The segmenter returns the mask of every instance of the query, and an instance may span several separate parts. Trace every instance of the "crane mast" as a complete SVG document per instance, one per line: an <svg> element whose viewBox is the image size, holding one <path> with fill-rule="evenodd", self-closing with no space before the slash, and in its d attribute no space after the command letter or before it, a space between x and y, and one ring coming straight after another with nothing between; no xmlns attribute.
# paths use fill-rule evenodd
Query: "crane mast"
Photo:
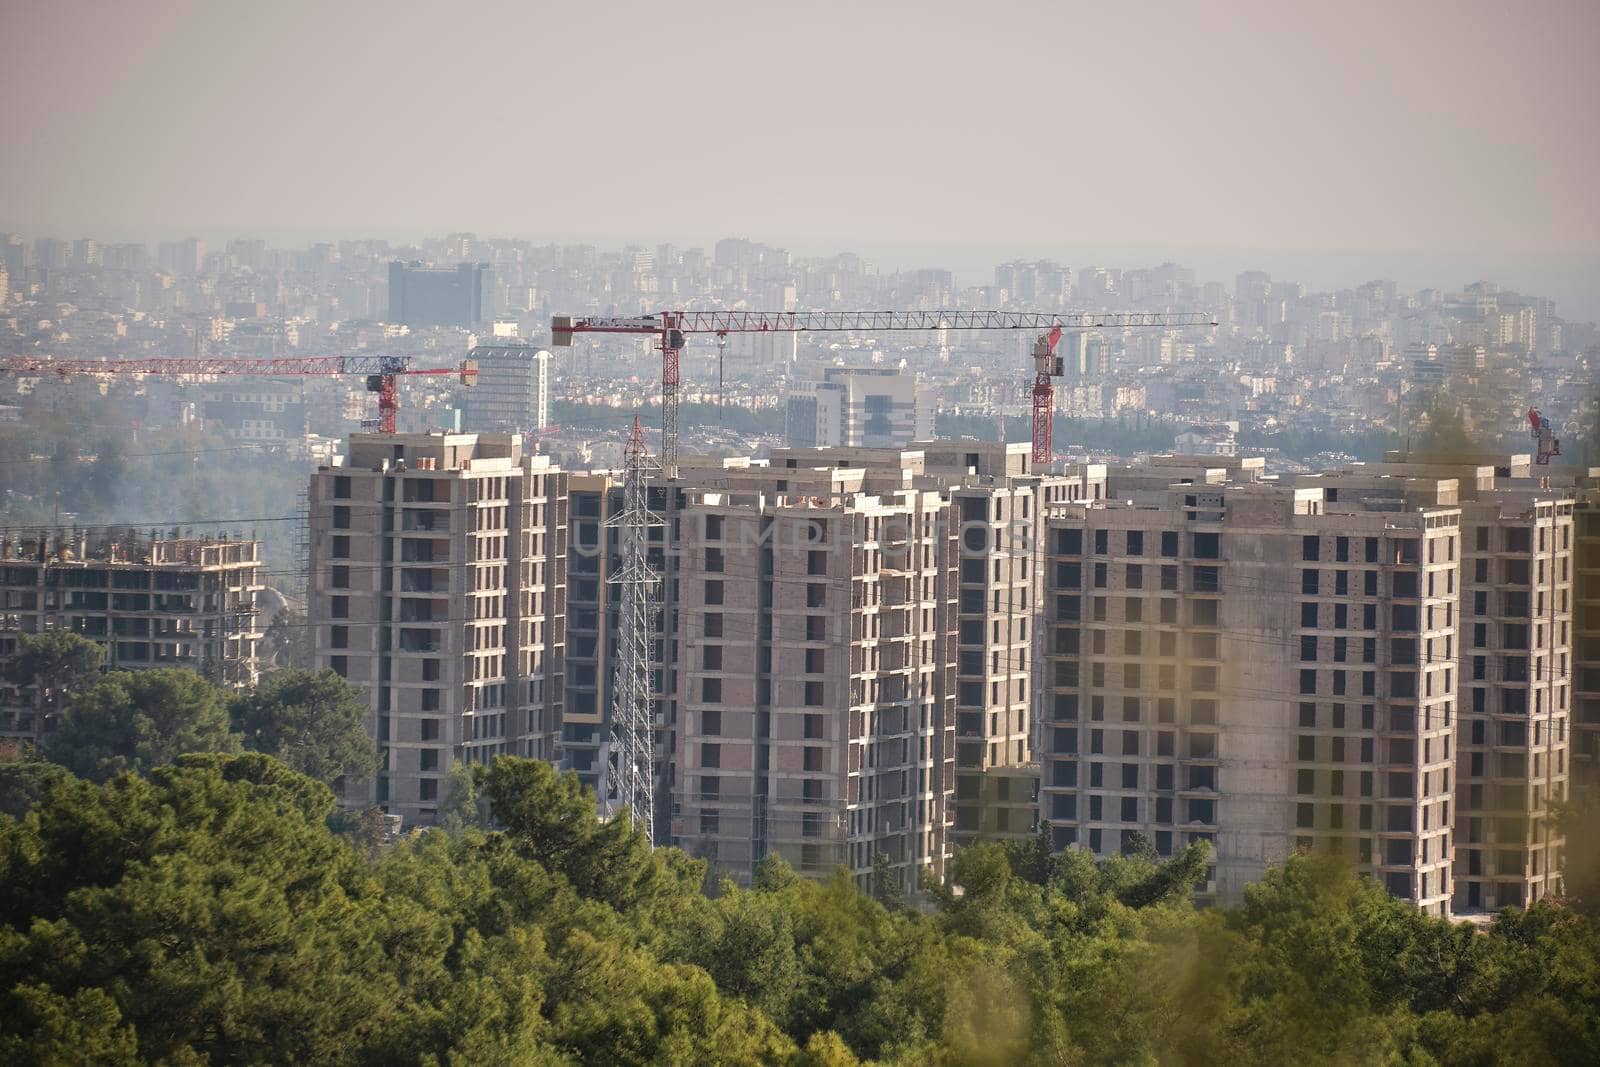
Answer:
<svg viewBox="0 0 1600 1067"><path fill-rule="evenodd" d="M662 471L669 480L678 477L680 354L690 334L710 334L723 341L729 333L874 332L878 331L1007 330L1049 331L1039 341L1053 335L1046 354L1052 361L1053 375L1036 370L1034 394L1034 461L1047 463L1051 457L1050 423L1053 412L1053 377L1061 376L1059 362L1054 360L1054 350L1063 330L1215 326L1217 320L1205 313L1135 311L1052 313L978 310L774 312L707 310L699 311L665 311L658 314L635 316L552 317L552 344L570 347L579 332L653 337L662 357Z"/></svg>

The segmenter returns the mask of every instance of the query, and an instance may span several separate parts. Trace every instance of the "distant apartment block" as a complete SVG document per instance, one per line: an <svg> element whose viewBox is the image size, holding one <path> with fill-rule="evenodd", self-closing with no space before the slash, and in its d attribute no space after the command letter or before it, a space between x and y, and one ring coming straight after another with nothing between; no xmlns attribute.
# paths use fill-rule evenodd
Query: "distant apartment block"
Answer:
<svg viewBox="0 0 1600 1067"><path fill-rule="evenodd" d="M790 389L786 410L788 443L792 447L898 448L933 438L933 407L930 396L918 386L914 376L891 367L827 367L819 380L798 382Z"/></svg>
<svg viewBox="0 0 1600 1067"><path fill-rule="evenodd" d="M477 363L476 385L464 391L465 399L463 429L472 432L524 432L544 429L549 421L550 380L549 373L550 353L528 344L498 341L473 347L468 356Z"/></svg>
<svg viewBox="0 0 1600 1067"><path fill-rule="evenodd" d="M1036 695L1046 513L1053 503L1101 498L1104 490L1104 467L1079 467L1064 475L1033 472L1029 445L959 441L918 443L923 458L922 483L940 491L950 501L949 521L958 529L958 594L956 602L956 773L954 843L1025 837L1036 832L1038 820L1038 767L1033 745L1037 730Z"/></svg>
<svg viewBox="0 0 1600 1067"><path fill-rule="evenodd" d="M612 595L608 595L608 582L616 567L617 533L606 524L614 512L622 507L622 479L605 472L574 472L568 476L569 532L565 714L558 746L563 766L577 773L586 786L597 791L602 787L601 774L604 749L609 733L617 617Z"/></svg>
<svg viewBox="0 0 1600 1067"><path fill-rule="evenodd" d="M14 531L0 534L0 661L18 651L21 634L70 630L105 646L107 670L177 667L195 670L220 685L242 688L258 680L257 596L262 587L257 541L145 538L132 531L98 533L93 540L63 531ZM54 727L34 688L0 685L0 736L38 741Z"/></svg>
<svg viewBox="0 0 1600 1067"><path fill-rule="evenodd" d="M304 438L308 429L308 411L304 382L298 380L239 377L205 383L199 387L201 414L207 426L234 440L253 442L298 442Z"/></svg>
<svg viewBox="0 0 1600 1067"><path fill-rule="evenodd" d="M321 467L311 478L311 579L309 605L317 664L333 669L367 694L370 730L384 763L375 779L346 792L346 803L374 803L414 824L429 824L436 816L445 777L455 763L482 764L501 754L551 759L562 718L567 548L566 475L542 457L523 455L519 436L503 434L359 434L351 435L345 465Z"/></svg>
<svg viewBox="0 0 1600 1067"><path fill-rule="evenodd" d="M713 862L719 872L747 884L761 858L780 854L807 875L822 877L842 864L864 884L880 851L908 891L922 870L942 871L948 855L949 799L953 787L952 648L954 537L939 493L908 484L899 462L868 454L779 452L770 464L685 458L676 484L651 487L651 507L664 522L652 535L651 559L664 577L651 672L660 788L657 835ZM602 784L609 737L616 615L606 581L615 565L616 532L605 525L620 503L620 483L609 474L573 475L568 700L560 757L589 783Z"/></svg>
<svg viewBox="0 0 1600 1067"><path fill-rule="evenodd" d="M165 242L158 245L158 265L162 271L185 275L198 273L204 264L206 248L205 242L197 238L190 237L174 242Z"/></svg>
<svg viewBox="0 0 1600 1067"><path fill-rule="evenodd" d="M471 328L489 321L495 313L495 276L493 266L485 263L461 263L452 268L427 267L419 262L403 263L395 260L389 266L389 321L417 328L448 326Z"/></svg>

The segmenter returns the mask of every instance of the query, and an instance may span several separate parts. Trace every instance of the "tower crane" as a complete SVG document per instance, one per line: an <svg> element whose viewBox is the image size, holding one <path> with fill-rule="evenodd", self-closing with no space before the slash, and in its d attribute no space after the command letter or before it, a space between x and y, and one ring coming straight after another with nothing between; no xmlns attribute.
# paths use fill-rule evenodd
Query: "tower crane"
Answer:
<svg viewBox="0 0 1600 1067"><path fill-rule="evenodd" d="M1526 414L1530 424L1529 434L1536 446L1535 462L1539 465L1549 465L1552 457L1561 455L1560 441L1554 435L1554 427L1538 408L1530 408Z"/></svg>
<svg viewBox="0 0 1600 1067"><path fill-rule="evenodd" d="M365 375L367 392L377 393L379 416L376 420L363 420L363 428L385 433L395 433L399 403L397 377L403 375L435 376L456 374L463 385L475 385L477 373L476 360L464 360L455 368L411 368L409 356L359 355L355 356L316 356L285 358L179 358L161 357L121 360L54 359L47 357L19 356L0 357L0 372L21 375L95 375L230 376L303 377Z"/></svg>
<svg viewBox="0 0 1600 1067"><path fill-rule="evenodd" d="M862 332L928 330L1021 330L1044 331L1035 347L1033 458L1037 463L1051 460L1051 414L1053 410L1053 378L1061 375L1061 363L1053 354L1063 330L1106 328L1164 328L1217 325L1209 313L1167 312L1073 312L1051 313L963 310L826 312L670 311L640 316L552 317L552 341L555 346L572 346L577 333L598 333L653 337L662 357L662 433L661 466L667 478L676 478L678 465L680 354L690 334L709 334L724 342L728 334L776 332Z"/></svg>

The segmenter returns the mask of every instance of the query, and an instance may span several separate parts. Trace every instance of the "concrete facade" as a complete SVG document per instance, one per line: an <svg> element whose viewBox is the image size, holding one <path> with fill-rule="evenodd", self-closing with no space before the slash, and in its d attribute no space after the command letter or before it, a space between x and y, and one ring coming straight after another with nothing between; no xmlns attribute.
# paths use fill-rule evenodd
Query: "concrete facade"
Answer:
<svg viewBox="0 0 1600 1067"><path fill-rule="evenodd" d="M954 843L1025 837L1036 832L1038 821L1038 770L1034 749L1037 714L1035 680L1040 641L1037 623L1043 590L1045 515L1053 503L1103 498L1105 486L1104 466L1077 467L1064 474L1035 473L1031 466L1031 445L1024 443L935 442L917 445L925 460L923 483L942 492L950 500L952 521L958 526L959 592L957 604L956 777Z"/></svg>
<svg viewBox="0 0 1600 1067"><path fill-rule="evenodd" d="M692 491L683 515L679 583L682 627L673 837L683 847L743 881L765 854L782 855L801 872L818 877L842 864L864 885L880 851L908 890L915 887L917 872L944 873L951 778L950 673L952 546L939 495L912 489L875 493L862 487L826 497L808 493Z"/></svg>
<svg viewBox="0 0 1600 1067"><path fill-rule="evenodd" d="M1170 459L1108 476L1109 501L1055 505L1049 519L1046 676L1043 695L1041 808L1058 848L1078 845L1106 856L1136 848L1142 836L1164 857L1196 839L1212 843L1215 863L1204 891L1213 899L1236 901L1246 885L1297 848L1335 848L1399 895L1437 913L1449 909L1449 809L1455 670L1437 656L1453 643L1459 512L1447 499L1333 502L1322 491L1262 483L1239 460L1206 457L1188 467Z"/></svg>
<svg viewBox="0 0 1600 1067"><path fill-rule="evenodd" d="M1458 489L1462 518L1457 665L1460 689L1454 842L1455 908L1463 912L1524 906L1559 892L1563 841L1552 806L1567 800L1570 777L1574 563L1574 490L1556 485L1545 471L1535 476L1530 456L1491 454L1447 457L1394 453L1385 461L1320 478L1331 487L1362 485L1375 478L1449 479Z"/></svg>
<svg viewBox="0 0 1600 1067"><path fill-rule="evenodd" d="M1590 470L1576 498L1575 519L1573 636L1574 724L1572 781L1575 799L1591 810L1600 805L1600 488L1594 488L1600 477L1600 470Z"/></svg>
<svg viewBox="0 0 1600 1067"><path fill-rule="evenodd" d="M1103 497L1104 467L1038 476L1025 445L941 441L899 449L777 449L767 461L684 459L673 491L654 486L651 506L663 519L657 565L664 576L654 674L661 808L672 813L657 832L745 880L762 857L774 851L814 875L843 863L864 882L880 850L910 889L920 866L940 870L954 837L1022 837L1034 833L1038 813L1034 676L1045 508L1055 502ZM611 474L572 475L568 696L559 759L598 787L608 735L615 618L607 588L616 542L605 523L620 501L620 485ZM826 528L832 540L808 546L796 541Z"/></svg>
<svg viewBox="0 0 1600 1067"><path fill-rule="evenodd" d="M104 645L107 670L177 667L195 670L219 685L238 688L258 681L258 646L257 597L262 589L258 542L245 540L140 538L134 531L101 532L95 538L34 532L0 537L0 661L17 651L20 635L67 629ZM38 742L50 731L49 711L33 688L0 685L0 736Z"/></svg>
<svg viewBox="0 0 1600 1067"><path fill-rule="evenodd" d="M553 759L563 714L567 548L567 476L543 457L523 455L519 436L503 434L359 434L351 435L345 464L319 468L311 480L311 565L307 615L314 626L316 660L367 692L370 730L384 763L375 780L348 789L346 803L379 805L413 825L435 819L445 777L455 762L484 763L499 753Z"/></svg>
<svg viewBox="0 0 1600 1067"><path fill-rule="evenodd" d="M603 749L609 730L617 621L615 605L608 591L608 581L615 568L616 534L605 525L614 510L621 507L621 481L604 472L572 473L568 477L570 534L569 539L567 641L565 714L560 744L562 766L577 773L587 787L599 790Z"/></svg>

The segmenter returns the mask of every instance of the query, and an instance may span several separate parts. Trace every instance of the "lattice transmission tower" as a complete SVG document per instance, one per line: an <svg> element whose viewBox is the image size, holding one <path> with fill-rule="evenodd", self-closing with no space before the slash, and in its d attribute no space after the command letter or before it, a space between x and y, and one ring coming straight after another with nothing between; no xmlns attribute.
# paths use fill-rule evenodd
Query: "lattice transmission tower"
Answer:
<svg viewBox="0 0 1600 1067"><path fill-rule="evenodd" d="M607 817L615 817L625 808L635 826L642 826L653 845L655 834L654 726L651 693L651 653L654 620L659 602L659 577L649 560L649 530L663 523L648 507L648 481L658 471L649 454L640 422L636 417L625 454L625 469L622 509L608 518L606 526L618 529L619 566L607 581L616 586L619 624L613 691L611 734L604 769L606 780L602 795Z"/></svg>

